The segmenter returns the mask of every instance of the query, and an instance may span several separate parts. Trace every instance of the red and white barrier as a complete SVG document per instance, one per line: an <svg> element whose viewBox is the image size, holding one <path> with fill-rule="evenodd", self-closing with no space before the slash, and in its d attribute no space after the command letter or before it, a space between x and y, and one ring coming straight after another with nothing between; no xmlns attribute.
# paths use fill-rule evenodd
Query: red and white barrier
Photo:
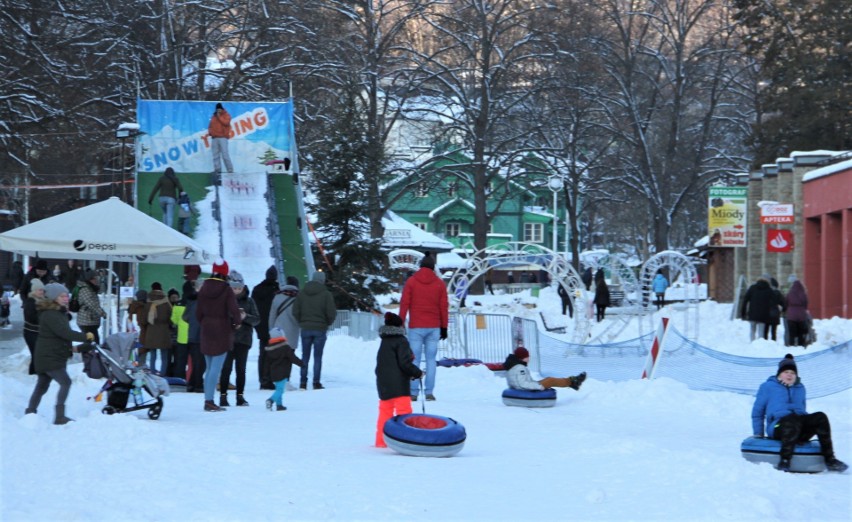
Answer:
<svg viewBox="0 0 852 522"><path fill-rule="evenodd" d="M653 379L654 373L656 369L662 350L663 343L666 335L669 321L669 317L662 317L660 322L656 330L651 349L649 352L643 372L642 377L644 379Z"/></svg>

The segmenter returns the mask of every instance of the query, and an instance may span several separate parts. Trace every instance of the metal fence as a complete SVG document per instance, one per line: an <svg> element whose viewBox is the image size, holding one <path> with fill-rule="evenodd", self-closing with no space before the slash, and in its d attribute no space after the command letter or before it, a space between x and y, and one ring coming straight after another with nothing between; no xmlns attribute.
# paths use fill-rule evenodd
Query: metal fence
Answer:
<svg viewBox="0 0 852 522"><path fill-rule="evenodd" d="M485 362L502 362L519 344L524 346L531 352L531 366L540 371L539 344L539 331L535 321L502 314L462 314L451 312L449 318L448 339L439 343L438 353L440 358L465 359L475 359ZM329 335L345 335L367 341L378 340L378 330L383 324L383 316L369 312L340 310L333 325L329 331Z"/></svg>

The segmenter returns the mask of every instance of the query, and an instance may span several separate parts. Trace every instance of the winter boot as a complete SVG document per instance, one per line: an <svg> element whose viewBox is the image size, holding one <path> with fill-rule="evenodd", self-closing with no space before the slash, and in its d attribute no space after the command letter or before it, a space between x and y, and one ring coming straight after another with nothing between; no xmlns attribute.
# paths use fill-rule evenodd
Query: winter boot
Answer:
<svg viewBox="0 0 852 522"><path fill-rule="evenodd" d="M427 393L425 396L425 400L428 401L435 401L436 399L434 395L432 394Z"/></svg>
<svg viewBox="0 0 852 522"><path fill-rule="evenodd" d="M57 425L63 425L74 421L74 419L69 418L65 416L65 405L58 405L55 407L56 413L54 424Z"/></svg>
<svg viewBox="0 0 852 522"><path fill-rule="evenodd" d="M285 406L278 404L276 406L276 411L284 411L288 409Z"/></svg>
<svg viewBox="0 0 852 522"><path fill-rule="evenodd" d="M265 402L265 403L267 410L272 411L273 404L273 400L271 399L267 399Z"/></svg>
<svg viewBox="0 0 852 522"><path fill-rule="evenodd" d="M227 407L230 406L230 405L227 398L227 393L221 393L220 395L219 406L223 407Z"/></svg>
<svg viewBox="0 0 852 522"><path fill-rule="evenodd" d="M319 382L314 382L312 387L313 387L314 390L320 390L324 389L324 386Z"/></svg>
<svg viewBox="0 0 852 522"><path fill-rule="evenodd" d="M789 472L790 470L791 464L790 459L784 458L782 458L779 462L776 468L780 471Z"/></svg>
<svg viewBox="0 0 852 522"><path fill-rule="evenodd" d="M249 406L249 404L244 398L243 394L237 394L236 401L236 406Z"/></svg>
<svg viewBox="0 0 852 522"><path fill-rule="evenodd" d="M225 408L220 407L216 405L214 401L205 401L204 406L204 411L211 412L219 412L226 411Z"/></svg>
<svg viewBox="0 0 852 522"><path fill-rule="evenodd" d="M582 384L586 379L586 372L582 372L582 373L576 376L571 377L571 381L570 388L575 390L579 390Z"/></svg>
<svg viewBox="0 0 852 522"><path fill-rule="evenodd" d="M32 414L36 414L37 412L37 410L33 408L27 408L25 411L25 415Z"/></svg>
<svg viewBox="0 0 852 522"><path fill-rule="evenodd" d="M301 382L299 388L301 390L307 390L307 383L305 382Z"/></svg>
<svg viewBox="0 0 852 522"><path fill-rule="evenodd" d="M832 460L826 460L826 464L828 471L839 472L841 473L846 471L848 469L848 465L839 460L835 458L830 459Z"/></svg>

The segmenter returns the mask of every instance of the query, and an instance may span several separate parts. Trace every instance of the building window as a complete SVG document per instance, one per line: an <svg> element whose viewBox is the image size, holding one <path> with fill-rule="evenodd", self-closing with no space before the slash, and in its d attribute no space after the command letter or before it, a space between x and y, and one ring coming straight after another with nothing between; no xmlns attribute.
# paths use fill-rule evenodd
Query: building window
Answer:
<svg viewBox="0 0 852 522"><path fill-rule="evenodd" d="M543 237L544 227L542 223L524 223L524 241L532 243L543 243Z"/></svg>
<svg viewBox="0 0 852 522"><path fill-rule="evenodd" d="M417 186L416 193L416 197L423 198L428 197L429 193L429 189L426 183L421 183Z"/></svg>
<svg viewBox="0 0 852 522"><path fill-rule="evenodd" d="M415 222L414 225L415 226L420 229L424 231L427 231L427 224L422 222Z"/></svg>
<svg viewBox="0 0 852 522"><path fill-rule="evenodd" d="M460 223L445 223L445 237L457 237L460 233Z"/></svg>

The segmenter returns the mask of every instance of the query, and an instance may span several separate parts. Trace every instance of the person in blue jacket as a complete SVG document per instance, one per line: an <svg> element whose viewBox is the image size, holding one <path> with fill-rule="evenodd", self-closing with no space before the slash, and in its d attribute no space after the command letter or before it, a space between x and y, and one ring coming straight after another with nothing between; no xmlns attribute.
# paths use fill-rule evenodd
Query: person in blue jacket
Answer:
<svg viewBox="0 0 852 522"><path fill-rule="evenodd" d="M806 409L806 389L799 378L795 361L790 353L779 363L776 375L768 378L759 388L752 411L753 434L758 437L764 437L764 421L766 436L781 441L780 460L777 469L788 472L796 444L805 442L817 435L827 468L831 471L843 472L849 467L834 456L829 419L825 413L821 412L809 414Z"/></svg>
<svg viewBox="0 0 852 522"><path fill-rule="evenodd" d="M658 271L652 282L652 289L656 297L655 303L658 310L664 305L665 293L669 285L668 281L661 271Z"/></svg>

